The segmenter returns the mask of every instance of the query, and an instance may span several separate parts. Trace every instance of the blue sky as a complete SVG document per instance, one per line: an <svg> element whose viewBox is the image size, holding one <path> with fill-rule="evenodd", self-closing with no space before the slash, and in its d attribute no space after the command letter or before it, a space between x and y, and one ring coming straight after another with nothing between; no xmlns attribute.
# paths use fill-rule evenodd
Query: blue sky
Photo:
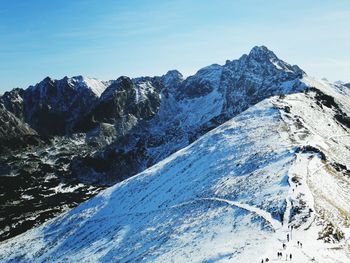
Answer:
<svg viewBox="0 0 350 263"><path fill-rule="evenodd" d="M178 0L174 1L146 0L128 0L123 1L113 0L0 0L0 92L17 87L25 87L38 82L45 77L61 78L65 76L83 75L106 80L116 78L122 74L133 77L144 75L161 75L170 69L177 69L185 75L193 74L201 67L214 63L222 64L227 59L236 59L256 45L265 45L274 51L279 57L292 64L297 64L309 74L318 77L325 77L333 81L338 80L350 81L350 0L344 0L294 0L288 1L262 0Z"/></svg>

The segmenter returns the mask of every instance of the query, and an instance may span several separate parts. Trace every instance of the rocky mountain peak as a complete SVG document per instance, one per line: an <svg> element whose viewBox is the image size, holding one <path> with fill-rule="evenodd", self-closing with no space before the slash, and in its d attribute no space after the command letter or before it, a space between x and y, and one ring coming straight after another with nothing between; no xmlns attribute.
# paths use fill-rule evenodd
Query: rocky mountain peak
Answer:
<svg viewBox="0 0 350 263"><path fill-rule="evenodd" d="M125 76L121 76L108 87L106 89L101 95L101 100L105 100L113 97L117 92L122 90L126 91L131 90L133 89L134 85L132 81L129 77Z"/></svg>
<svg viewBox="0 0 350 263"><path fill-rule="evenodd" d="M116 81L116 85L117 85L123 89L128 89L132 87L133 86L133 82L132 81L129 77L125 76L123 76L119 77Z"/></svg>
<svg viewBox="0 0 350 263"><path fill-rule="evenodd" d="M169 70L166 74L161 77L161 80L163 84L166 88L174 88L178 86L184 79L183 75L177 70Z"/></svg>
<svg viewBox="0 0 350 263"><path fill-rule="evenodd" d="M260 75L268 73L272 77L279 75L285 75L285 74L299 78L306 74L305 72L296 65L291 65L277 57L275 53L267 48L266 46L256 46L251 49L248 55L244 55L238 60L227 61L225 65L226 66L236 71L251 71L251 73Z"/></svg>
<svg viewBox="0 0 350 263"><path fill-rule="evenodd" d="M24 90L20 88L16 88L11 91L5 92L0 98L0 104L4 105L5 108L12 113L19 119L23 119L23 98Z"/></svg>
<svg viewBox="0 0 350 263"><path fill-rule="evenodd" d="M183 75L177 70L176 69L172 70L166 71L168 72L164 75L163 76L163 77L170 78L174 78L183 80L184 79Z"/></svg>
<svg viewBox="0 0 350 263"><path fill-rule="evenodd" d="M258 61L264 60L277 59L279 58L270 50L265 46L256 46L252 48L248 56Z"/></svg>
<svg viewBox="0 0 350 263"><path fill-rule="evenodd" d="M43 83L53 82L54 80L50 77L48 76L44 78L40 83L44 82Z"/></svg>

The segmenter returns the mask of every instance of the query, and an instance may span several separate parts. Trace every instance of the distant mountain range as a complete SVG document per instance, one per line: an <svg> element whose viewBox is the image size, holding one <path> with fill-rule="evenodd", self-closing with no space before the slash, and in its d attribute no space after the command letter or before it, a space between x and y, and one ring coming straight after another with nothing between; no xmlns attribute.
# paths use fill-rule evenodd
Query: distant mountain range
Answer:
<svg viewBox="0 0 350 263"><path fill-rule="evenodd" d="M39 83L25 90L17 89L7 92L0 98L0 102L6 110L18 119L10 123L1 123L1 127L17 131L9 135L4 133L3 140L9 139L18 134L33 134L33 129L38 136L68 136L79 133L84 133L86 142L94 148L91 154L75 158L71 166L74 175L89 181L107 184L115 183L143 170L190 143L203 134L258 102L272 95L293 93L304 89L305 85L300 81L304 73L299 67L290 65L277 58L275 54L265 47L255 47L248 55L244 55L238 60L228 61L223 66L215 64L199 70L196 74L185 79L178 71L174 70L160 77L144 77L132 79L125 77L121 77L114 81L105 82L82 77L64 78L60 80L45 79ZM98 167L101 162L105 163L103 167ZM23 129L28 126L32 129Z"/></svg>
<svg viewBox="0 0 350 263"><path fill-rule="evenodd" d="M243 125L250 125L248 119L252 117L256 125L253 130L243 129L245 136L235 138L242 141L233 143L232 147L239 147L249 142L243 149L253 153L254 140L243 140L252 132L273 132L268 129L261 131L258 125L287 125L284 121L272 119L267 122L259 117L259 108L253 106L263 101L263 111L268 112L276 107L287 114L293 111L293 100L302 101L302 112L294 112L293 122L296 128L307 112L304 107L321 107L320 112L313 113L315 121L319 118L318 114L325 114L335 128L333 132L346 131L350 128L349 91L349 84L332 84L325 81L316 81L297 66L289 65L264 46L254 48L237 60L228 61L223 65L214 64L199 70L195 75L185 78L175 69L162 76L133 78L123 77L108 82L80 76L58 80L48 78L27 89L15 89L0 96L0 189L2 196L0 204L0 239L7 239L43 222L91 197L107 186L123 181L160 162L174 153L195 142L189 158L195 153L202 136L235 117L234 122L246 118ZM297 139L288 132L291 140L297 140L301 144L319 128L305 122L308 136L303 131ZM348 155L342 147L342 156L332 161L345 171L350 168L345 161ZM285 211L282 200L287 195L284 191L282 199L268 209L276 209L272 216L277 220L279 211ZM244 152L238 152L240 160L250 166L256 161L254 155L244 157ZM179 176L186 176L185 170L191 167L190 163L180 167L174 163L174 170L179 170ZM225 155L207 161L215 163L226 158L231 150L228 143ZM215 146L215 133L211 132L209 148ZM241 113L252 107L253 114L246 113L239 117ZM181 186L169 192L177 196ZM143 188L150 192L149 185L142 181ZM312 150L322 151L314 142ZM263 140L264 136L256 136L251 134L257 140ZM118 190L114 195L118 199L122 198ZM130 188L131 192L144 190L137 188ZM275 151L277 146L270 144L271 151ZM228 128L219 137L232 131ZM136 198L129 205L140 201ZM205 187L212 188L212 184L208 183ZM288 94L299 94L296 98ZM225 140L218 139L220 145ZM215 169L211 165L207 171ZM345 140L343 147L348 147ZM264 204L258 207L265 209ZM341 144L343 139L336 142ZM226 171L225 165L221 168Z"/></svg>
<svg viewBox="0 0 350 263"><path fill-rule="evenodd" d="M81 77L65 78L58 80L47 79L25 90L16 89L1 96L0 112L2 149L1 154L1 204L2 240L14 236L93 196L107 186L117 183L90 200L39 227L0 243L0 258L6 261L60 262L64 261L105 262L215 262L261 262L261 258L277 259L277 252L282 252L284 257L293 254L294 262L345 262L349 261L350 175L350 90L347 84L314 80L297 66L286 63L265 47L253 47L249 54L221 65L214 64L199 70L195 75L185 78L178 71L173 70L160 77L121 78L107 82ZM282 250L283 242L288 247ZM297 241L304 243L301 248Z"/></svg>

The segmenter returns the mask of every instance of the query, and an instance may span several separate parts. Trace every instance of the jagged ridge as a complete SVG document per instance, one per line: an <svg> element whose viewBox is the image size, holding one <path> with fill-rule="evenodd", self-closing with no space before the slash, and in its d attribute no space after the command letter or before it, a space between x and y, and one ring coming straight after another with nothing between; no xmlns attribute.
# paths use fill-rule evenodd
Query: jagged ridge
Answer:
<svg viewBox="0 0 350 263"><path fill-rule="evenodd" d="M115 81L101 82L81 77L65 78L61 80L46 79L25 91L17 89L5 94L0 99L1 103L20 120L26 121L42 135L66 134L70 137L56 137L52 142L52 147L24 150L30 155L32 151L44 151L54 149L55 154L45 157L39 156L27 159L31 167L37 167L37 162L47 164L53 174L64 174L64 180L76 179L87 184L109 185L127 178L149 167L189 144L207 132L218 126L258 102L273 95L294 93L304 90L310 85L304 81L305 74L299 67L290 65L278 59L276 55L265 47L254 47L250 53L237 60L227 61L225 65L212 65L199 70L196 74L185 79L178 71L174 70L160 77L142 77L133 79L122 77ZM21 157L12 161L16 169L21 166ZM71 133L83 132L78 143ZM13 172L7 170L3 175ZM63 173L59 167L64 167Z"/></svg>
<svg viewBox="0 0 350 263"><path fill-rule="evenodd" d="M347 116L350 112L350 92L345 89L304 78L305 84L317 87L293 94L277 96L266 99L205 135L190 145L141 173L104 191L89 201L42 226L1 244L0 255L8 260L25 261L65 261L106 262L115 261L162 262L171 260L181 262L199 262L217 260L224 262L259 262L263 258L276 259L276 252L293 253L293 262L347 262L349 232L347 220L350 215L348 188L350 184L346 163L350 156L350 141L348 128L334 117L340 111ZM303 242L303 248L297 247L296 240ZM287 244L287 248L282 250L282 243ZM293 238L290 232L293 225ZM291 240L286 239L288 233Z"/></svg>

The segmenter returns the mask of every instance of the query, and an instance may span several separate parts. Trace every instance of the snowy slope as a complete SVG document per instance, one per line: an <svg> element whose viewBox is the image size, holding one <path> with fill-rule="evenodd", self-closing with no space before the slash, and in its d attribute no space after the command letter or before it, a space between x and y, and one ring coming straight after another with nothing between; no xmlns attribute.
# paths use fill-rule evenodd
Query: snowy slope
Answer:
<svg viewBox="0 0 350 263"><path fill-rule="evenodd" d="M80 76L76 76L68 79L68 83L79 88L92 90L91 91L98 97L102 96L101 95L110 83L111 82L107 82L101 81L95 78L91 78Z"/></svg>
<svg viewBox="0 0 350 263"><path fill-rule="evenodd" d="M350 92L346 87L317 82L309 77L303 77L302 82L319 88L299 93L266 99L210 132L195 142L141 173L102 192L96 197L55 219L12 239L0 243L0 257L3 262L79 262L260 262L263 257L278 261L276 252L283 252L283 262L286 254L292 253L294 262L349 262L350 178L349 174L350 146L349 128L343 119L336 118L336 114L350 115ZM303 242L303 248L297 247L297 241ZM282 250L282 243L288 246ZM287 241L287 233L292 240Z"/></svg>
<svg viewBox="0 0 350 263"><path fill-rule="evenodd" d="M219 198L237 201L274 212L276 217L284 202L288 191L286 176L289 167L282 165L292 161L293 155L288 148L288 144L278 140L279 115L277 110L271 109L271 104L266 102L214 131L192 145L177 153L148 170L108 190L50 225L27 232L28 236L20 236L3 245L0 253L5 258L20 256L13 251L24 252L26 260L41 260L53 258L62 260L66 258L75 261L86 258L86 253L95 255L91 262L97 259L114 260L156 260L163 261L161 257L187 260L180 257L190 257L197 260L223 255L233 256L240 251L244 252L247 242L253 248L260 243L268 245L270 236L265 233L273 234L273 225L257 214L227 203L205 198ZM248 239L242 238L234 243L234 239L240 232L249 230L252 232ZM45 248L46 253L40 258L38 253L47 243L58 244L50 248ZM11 247L19 241L29 248L19 249ZM257 143L257 137L261 136L262 128L267 139ZM270 126L261 127L260 120L268 122ZM269 176L268 170L275 170L276 176ZM279 150L275 153L270 153L271 146ZM261 253L268 247L263 247L256 252ZM216 243L217 252L210 248ZM249 164L248 160L255 160L255 164ZM266 166L262 164L267 160L271 162ZM46 234L53 233L49 241ZM270 200L270 205L265 204L265 200ZM78 245L78 249L72 248L74 244ZM261 149L256 156L256 148ZM243 191L250 188L249 194ZM243 253L241 259L248 256ZM261 161L261 168L256 168ZM245 144L240 143L244 138ZM99 237L102 232L104 238ZM266 182L260 185L261 180Z"/></svg>

